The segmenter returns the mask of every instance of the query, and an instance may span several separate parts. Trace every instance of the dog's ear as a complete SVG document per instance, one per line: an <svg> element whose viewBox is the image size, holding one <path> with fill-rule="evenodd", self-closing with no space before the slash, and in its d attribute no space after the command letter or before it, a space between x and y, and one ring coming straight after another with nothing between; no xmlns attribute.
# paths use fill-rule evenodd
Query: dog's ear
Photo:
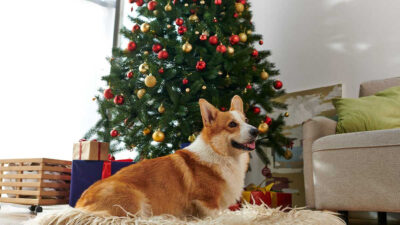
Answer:
<svg viewBox="0 0 400 225"><path fill-rule="evenodd" d="M215 121L218 111L218 109L216 108L204 99L199 99L199 102L201 114L204 126L211 126L211 124Z"/></svg>
<svg viewBox="0 0 400 225"><path fill-rule="evenodd" d="M245 112L243 110L243 102L240 96L236 95L232 98L231 103L230 111L231 111L235 110L241 112L241 113Z"/></svg>

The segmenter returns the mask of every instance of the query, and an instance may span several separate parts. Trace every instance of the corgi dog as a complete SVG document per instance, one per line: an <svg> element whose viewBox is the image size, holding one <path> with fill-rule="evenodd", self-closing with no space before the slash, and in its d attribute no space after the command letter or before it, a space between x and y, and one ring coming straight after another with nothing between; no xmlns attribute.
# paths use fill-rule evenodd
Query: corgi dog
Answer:
<svg viewBox="0 0 400 225"><path fill-rule="evenodd" d="M249 161L249 152L255 149L255 141L258 135L258 129L248 124L243 109L243 100L238 96L234 96L231 101L230 111L222 112L205 100L200 98L199 102L203 125L201 133L192 144L185 148L167 156L142 161L122 169L114 175L95 183L84 192L76 204L76 208L106 216L126 216L127 212L141 216L168 214L179 217L192 216L200 217L217 215L220 210L226 209L240 198L244 185L244 180Z"/></svg>

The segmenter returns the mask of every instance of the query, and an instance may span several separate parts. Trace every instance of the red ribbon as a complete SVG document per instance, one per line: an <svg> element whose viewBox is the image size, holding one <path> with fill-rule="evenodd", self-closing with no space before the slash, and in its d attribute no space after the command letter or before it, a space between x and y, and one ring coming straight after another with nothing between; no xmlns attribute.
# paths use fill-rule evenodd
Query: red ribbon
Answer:
<svg viewBox="0 0 400 225"><path fill-rule="evenodd" d="M133 162L133 160L132 159L128 159L114 160L110 159L110 155L108 161L104 161L102 171L102 178L100 179L104 179L110 176L111 176L111 168L112 162Z"/></svg>
<svg viewBox="0 0 400 225"><path fill-rule="evenodd" d="M88 141L85 139L80 139L79 142L80 143L79 150L79 160L81 160L82 150L82 142L84 141ZM101 152L101 142L98 142L98 160L100 160ZM97 142L97 140L96 139L94 139L90 141L94 141Z"/></svg>

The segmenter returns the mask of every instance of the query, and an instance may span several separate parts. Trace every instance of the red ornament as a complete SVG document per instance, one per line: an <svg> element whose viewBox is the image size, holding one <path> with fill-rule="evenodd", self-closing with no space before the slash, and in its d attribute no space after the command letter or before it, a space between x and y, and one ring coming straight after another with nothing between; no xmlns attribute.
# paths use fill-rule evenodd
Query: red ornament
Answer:
<svg viewBox="0 0 400 225"><path fill-rule="evenodd" d="M157 43L155 44L153 44L152 48L153 52L157 53L163 49L161 48L163 48L161 44Z"/></svg>
<svg viewBox="0 0 400 225"><path fill-rule="evenodd" d="M257 58L259 54L257 50L255 48L252 53L252 56L256 58L256 56Z"/></svg>
<svg viewBox="0 0 400 225"><path fill-rule="evenodd" d="M142 0L136 0L137 7L138 6L142 6L144 3L144 1Z"/></svg>
<svg viewBox="0 0 400 225"><path fill-rule="evenodd" d="M195 14L197 12L193 9L191 9L190 12L191 14Z"/></svg>
<svg viewBox="0 0 400 225"><path fill-rule="evenodd" d="M217 46L216 51L220 52L221 53L225 53L226 51L226 46L224 46L221 42L221 44Z"/></svg>
<svg viewBox="0 0 400 225"><path fill-rule="evenodd" d="M140 29L140 26L137 24L135 24L132 29L132 32L134 32Z"/></svg>
<svg viewBox="0 0 400 225"><path fill-rule="evenodd" d="M200 36L200 40L203 41L207 40L207 35L203 34L201 35Z"/></svg>
<svg viewBox="0 0 400 225"><path fill-rule="evenodd" d="M246 87L246 89L252 89L251 83L250 85L249 83Z"/></svg>
<svg viewBox="0 0 400 225"><path fill-rule="evenodd" d="M266 123L270 126L272 123L272 119L268 116L266 116L265 120L265 124Z"/></svg>
<svg viewBox="0 0 400 225"><path fill-rule="evenodd" d="M199 61L198 61L196 65L196 69L199 71L203 71L206 67L206 62L205 62L201 60Z"/></svg>
<svg viewBox="0 0 400 225"><path fill-rule="evenodd" d="M182 27L181 25L178 29L178 33L181 35L183 35L186 31L187 33L187 27L182 25Z"/></svg>
<svg viewBox="0 0 400 225"><path fill-rule="evenodd" d="M177 0L173 0L173 4L175 5Z"/></svg>
<svg viewBox="0 0 400 225"><path fill-rule="evenodd" d="M238 13L235 12L233 16L235 18L237 18L239 16Z"/></svg>
<svg viewBox="0 0 400 225"><path fill-rule="evenodd" d="M237 2L243 4L243 5L246 4L246 0L237 0Z"/></svg>
<svg viewBox="0 0 400 225"><path fill-rule="evenodd" d="M107 88L109 89L105 89L103 93L104 97L107 99L112 99L114 96L112 92L111 88Z"/></svg>
<svg viewBox="0 0 400 225"><path fill-rule="evenodd" d="M127 76L130 80L132 78L134 74L132 73L134 72L130 71L127 73Z"/></svg>
<svg viewBox="0 0 400 225"><path fill-rule="evenodd" d="M263 45L264 41L263 43L263 40L260 40L259 43L261 45Z"/></svg>
<svg viewBox="0 0 400 225"><path fill-rule="evenodd" d="M158 53L158 58L161 59L167 59L169 55L167 51L165 49L161 51Z"/></svg>
<svg viewBox="0 0 400 225"><path fill-rule="evenodd" d="M274 88L278 90L282 88L283 84L280 80L276 80L274 83Z"/></svg>
<svg viewBox="0 0 400 225"><path fill-rule="evenodd" d="M135 2L137 0L129 0L129 4L130 2L131 4Z"/></svg>
<svg viewBox="0 0 400 225"><path fill-rule="evenodd" d="M118 105L122 105L124 102L124 97L121 95L117 95L116 97L115 95L114 102L114 103Z"/></svg>
<svg viewBox="0 0 400 225"><path fill-rule="evenodd" d="M150 11L154 10L157 4L157 2L155 1L150 1L147 6L149 10L152 10Z"/></svg>
<svg viewBox="0 0 400 225"><path fill-rule="evenodd" d="M261 110L259 107L253 107L253 113L255 114L259 114Z"/></svg>
<svg viewBox="0 0 400 225"><path fill-rule="evenodd" d="M160 68L158 72L161 74L163 74L165 72L164 69L165 68Z"/></svg>
<svg viewBox="0 0 400 225"><path fill-rule="evenodd" d="M120 134L119 133L117 130L113 129L110 133L110 134L112 137L116 137Z"/></svg>
<svg viewBox="0 0 400 225"><path fill-rule="evenodd" d="M128 48L127 46L128 51L134 51L136 48L137 47L135 42L131 41L128 43Z"/></svg>
<svg viewBox="0 0 400 225"><path fill-rule="evenodd" d="M175 21L176 25L181 26L183 25L184 21L182 18L177 18Z"/></svg>
<svg viewBox="0 0 400 225"><path fill-rule="evenodd" d="M214 23L217 23L218 21L215 17L213 20Z"/></svg>
<svg viewBox="0 0 400 225"><path fill-rule="evenodd" d="M231 41L229 42L233 45L237 44L238 42L239 44L240 39L238 35L232 35L229 40Z"/></svg>
<svg viewBox="0 0 400 225"><path fill-rule="evenodd" d="M226 111L226 108L224 107L220 107L221 112L222 111Z"/></svg>
<svg viewBox="0 0 400 225"><path fill-rule="evenodd" d="M185 85L189 83L188 79L186 78L185 77L182 81L183 85Z"/></svg>
<svg viewBox="0 0 400 225"><path fill-rule="evenodd" d="M212 35L209 39L209 43L213 45L219 44L218 43L218 38L215 34L213 37Z"/></svg>
<svg viewBox="0 0 400 225"><path fill-rule="evenodd" d="M222 4L222 0L215 0L215 5L221 5Z"/></svg>

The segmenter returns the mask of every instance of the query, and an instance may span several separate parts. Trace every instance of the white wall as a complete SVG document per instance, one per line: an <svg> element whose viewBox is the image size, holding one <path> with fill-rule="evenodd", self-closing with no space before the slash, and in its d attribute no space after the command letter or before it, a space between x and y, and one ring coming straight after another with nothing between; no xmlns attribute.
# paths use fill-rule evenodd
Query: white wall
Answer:
<svg viewBox="0 0 400 225"><path fill-rule="evenodd" d="M11 158L44 157L66 159L71 159L73 142L78 141L83 135L97 120L96 103L91 100L97 92L98 88L105 83L100 81L100 77L109 72L109 64L104 58L111 55L112 40L115 9L105 8L84 0L43 0L39 1L25 0L16 1L1 1L0 6L0 94L1 98L0 123L0 158Z"/></svg>

